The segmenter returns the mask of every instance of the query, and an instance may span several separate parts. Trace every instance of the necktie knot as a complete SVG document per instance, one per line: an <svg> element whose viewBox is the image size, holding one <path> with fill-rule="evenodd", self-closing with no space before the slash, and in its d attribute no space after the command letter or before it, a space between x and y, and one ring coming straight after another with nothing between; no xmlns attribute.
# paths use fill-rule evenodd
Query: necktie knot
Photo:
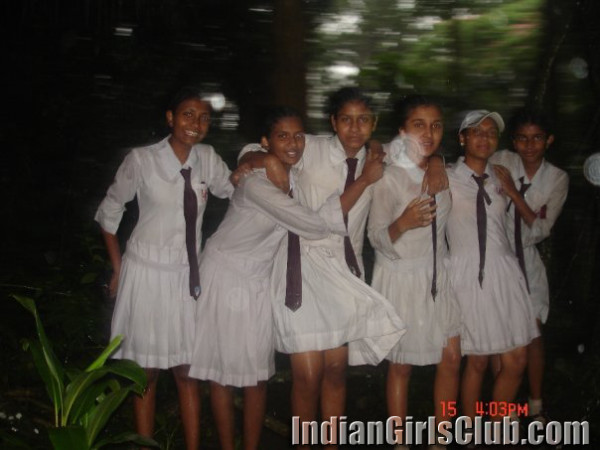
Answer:
<svg viewBox="0 0 600 450"><path fill-rule="evenodd" d="M180 172L186 182L189 181L191 181L191 168L182 168Z"/></svg>
<svg viewBox="0 0 600 450"><path fill-rule="evenodd" d="M485 201L489 206L491 203L491 199L485 190L484 185L485 185L485 181L489 176L489 175L485 173L480 176L478 176L474 174L472 176L478 186L478 195L482 195Z"/></svg>
<svg viewBox="0 0 600 450"><path fill-rule="evenodd" d="M522 196L526 193L527 190L531 187L531 183L525 183L524 180L525 179L524 177L520 177L519 180L521 184L521 186L519 192Z"/></svg>
<svg viewBox="0 0 600 450"><path fill-rule="evenodd" d="M355 175L356 168L358 163L358 159L356 158L347 158L346 161L350 172L351 170Z"/></svg>
<svg viewBox="0 0 600 450"><path fill-rule="evenodd" d="M489 176L489 175L485 173L480 176L478 176L474 174L472 176L473 178L476 182L479 188L482 189L484 186L485 181Z"/></svg>

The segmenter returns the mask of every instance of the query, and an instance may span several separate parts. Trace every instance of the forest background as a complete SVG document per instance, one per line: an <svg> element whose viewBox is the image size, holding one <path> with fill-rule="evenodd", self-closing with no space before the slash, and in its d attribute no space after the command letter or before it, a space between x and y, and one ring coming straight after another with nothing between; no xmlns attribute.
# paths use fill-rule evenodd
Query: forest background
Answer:
<svg viewBox="0 0 600 450"><path fill-rule="evenodd" d="M93 215L126 151L158 140L167 133L163 115L169 95L182 84L198 84L211 94L217 113L206 141L214 146L231 168L243 143L257 140L259 110L270 104L291 104L306 113L311 133L329 132L328 123L322 112L325 95L343 85L357 84L373 93L380 118L376 137L386 142L398 131L391 105L401 95L414 92L435 94L444 100L446 125L443 149L451 162L459 153L456 132L462 112L479 107L498 111L506 117L524 103L535 103L549 112L557 124L556 141L547 159L568 171L571 178L569 198L552 235L540 246L550 274L552 308L547 326L548 357L546 395L550 415L558 420L590 420L594 440L600 439L600 307L597 283L600 273L600 189L584 179L581 168L587 156L600 151L600 3L593 0L278 0L274 1L162 0L12 0L0 4L3 66L0 171L0 207L3 239L0 284L0 441L18 448L48 448L44 427L49 421L48 400L28 354L21 349L22 338L34 335L32 318L9 296L14 293L34 297L60 359L81 366L107 344L112 305L103 292L110 269ZM350 386L355 390L348 404L349 416L372 420L385 418L383 366L350 370ZM289 411L289 373L286 358L278 358L279 372L270 383L268 428L264 448L285 448ZM164 376L157 439L164 448L180 448L181 439L172 380ZM411 401L419 418L429 414L432 371L426 367L412 384ZM212 198L205 217L205 237L214 231L228 203ZM126 403L105 433L131 427L130 407ZM136 219L136 203L132 203L118 233L124 243ZM208 448L217 448L207 402L203 425ZM367 267L372 263L372 252L367 245ZM504 135L500 147L510 144Z"/></svg>

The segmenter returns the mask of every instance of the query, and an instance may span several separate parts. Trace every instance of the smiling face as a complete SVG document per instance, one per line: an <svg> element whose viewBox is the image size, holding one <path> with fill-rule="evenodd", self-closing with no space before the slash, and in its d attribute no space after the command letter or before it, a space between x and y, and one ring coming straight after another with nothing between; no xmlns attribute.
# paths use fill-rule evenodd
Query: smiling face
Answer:
<svg viewBox="0 0 600 450"><path fill-rule="evenodd" d="M513 144L514 148L520 156L524 163L530 165L540 165L546 150L554 140L554 135L549 135L538 125L528 123L518 127L513 134Z"/></svg>
<svg viewBox="0 0 600 450"><path fill-rule="evenodd" d="M338 110L336 114L331 116L331 124L339 139L346 153L347 157L354 157L370 138L376 126L376 117L371 109L363 102L359 100L352 100L347 102Z"/></svg>
<svg viewBox="0 0 600 450"><path fill-rule="evenodd" d="M271 154L277 157L283 164L287 170L301 159L304 150L305 140L305 134L303 124L300 118L296 117L282 117L272 126L269 136L263 136L261 139L261 145Z"/></svg>
<svg viewBox="0 0 600 450"><path fill-rule="evenodd" d="M477 126L465 129L460 135L460 141L465 150L465 162L469 165L470 161L485 164L489 158L497 148L499 136L498 126L494 120L488 117Z"/></svg>
<svg viewBox="0 0 600 450"><path fill-rule="evenodd" d="M209 130L211 109L208 103L197 98L190 98L180 103L174 111L169 110L166 114L167 122L172 131L172 135L169 141L171 145L174 149L182 151L191 149L192 146L202 141Z"/></svg>
<svg viewBox="0 0 600 450"><path fill-rule="evenodd" d="M443 129L442 115L440 109L434 105L423 105L416 107L410 111L406 120L399 130L400 135L407 138L408 144L409 157L418 164L426 160L430 156L438 150L442 139Z"/></svg>

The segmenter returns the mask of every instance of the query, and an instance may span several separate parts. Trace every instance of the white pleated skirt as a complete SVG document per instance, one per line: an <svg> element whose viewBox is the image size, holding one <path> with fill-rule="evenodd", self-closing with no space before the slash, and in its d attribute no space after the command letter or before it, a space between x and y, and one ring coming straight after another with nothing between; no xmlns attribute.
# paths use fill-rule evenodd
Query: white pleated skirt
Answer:
<svg viewBox="0 0 600 450"><path fill-rule="evenodd" d="M190 363L195 333L194 314L197 302L189 295L189 268L186 249L166 249L130 240L123 258L116 304L113 314L111 330L111 339L118 335L124 336L121 346L111 357L119 359L132 359L142 367L165 369Z"/></svg>
<svg viewBox="0 0 600 450"><path fill-rule="evenodd" d="M275 372L273 337L273 323L268 283L272 265L272 261L261 262L231 257L208 246L202 254L200 269L202 293L199 299L195 316L196 334L192 360L189 375L196 378L215 381L220 384L240 387L247 386L255 386L260 381L268 380Z"/></svg>
<svg viewBox="0 0 600 450"><path fill-rule="evenodd" d="M431 291L433 272L432 261L428 258L408 260L404 259L392 260L378 254L376 258L373 274L372 286L392 303L397 313L407 323L407 332L400 342L391 350L386 359L394 363L416 365L420 366L440 363L443 349L447 344L448 339L459 335L461 325L459 308L452 290L444 262L438 263L437 278L437 294L434 301Z"/></svg>
<svg viewBox="0 0 600 450"><path fill-rule="evenodd" d="M479 258L472 255L451 256L450 260L451 280L461 312L462 325L461 332L461 346L463 354L489 354L502 353L526 345L540 334L536 324L531 300L527 291L525 281L515 256L508 253L493 252L488 249L485 264L483 286L480 286L478 279L479 267Z"/></svg>
<svg viewBox="0 0 600 450"><path fill-rule="evenodd" d="M286 353L297 353L309 351L319 351L336 348L348 343L349 347L349 365L371 364L376 365L384 358L405 332L405 325L388 300L350 272L344 258L342 239L330 246L322 245L310 245L301 240L302 306L293 312L284 305L286 279L285 272L287 265L287 240L276 254L272 287L273 312L275 324L275 346L277 350Z"/></svg>

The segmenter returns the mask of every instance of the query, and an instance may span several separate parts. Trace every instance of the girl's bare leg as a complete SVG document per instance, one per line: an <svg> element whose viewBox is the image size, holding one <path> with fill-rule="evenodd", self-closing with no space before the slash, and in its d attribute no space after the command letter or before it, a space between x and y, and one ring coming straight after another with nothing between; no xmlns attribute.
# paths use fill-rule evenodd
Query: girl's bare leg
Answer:
<svg viewBox="0 0 600 450"><path fill-rule="evenodd" d="M456 411L452 411L452 407L456 407L456 401L458 396L459 384L459 374L461 358L460 347L460 336L455 336L448 339L447 345L443 350L442 355L442 359L437 366L434 387L434 408L437 424L442 421L451 420L453 415L456 415Z"/></svg>
<svg viewBox="0 0 600 450"><path fill-rule="evenodd" d="M468 355L466 364L461 383L461 393L463 414L474 420L476 413L476 402L480 400L480 396L482 383L488 363L489 356L485 355Z"/></svg>
<svg viewBox="0 0 600 450"><path fill-rule="evenodd" d="M542 395L542 389L545 361L545 352L544 347L543 338L540 334L540 336L532 340L527 347L528 369L528 373L530 396L531 400L539 400L541 403ZM542 329L542 325L538 318L537 323L541 334Z"/></svg>
<svg viewBox="0 0 600 450"><path fill-rule="evenodd" d="M493 389L492 397L495 402L513 402L521 382L522 377L527 361L527 347L519 347L515 349L500 355L501 363L501 369L496 378ZM501 416L491 417L495 420L502 420Z"/></svg>
<svg viewBox="0 0 600 450"><path fill-rule="evenodd" d="M263 381L256 386L244 387L244 450L256 450L258 447L262 430L266 406L266 401L267 383Z"/></svg>
<svg viewBox="0 0 600 450"><path fill-rule="evenodd" d="M386 390L387 408L389 416L398 416L404 420L407 414L408 394L408 388L413 365L405 364L389 363L386 385Z"/></svg>
<svg viewBox="0 0 600 450"><path fill-rule="evenodd" d="M189 365L181 365L172 369L178 392L180 410L180 414L182 422L187 450L198 450L200 438L200 398L199 381L188 376L189 369Z"/></svg>
<svg viewBox="0 0 600 450"><path fill-rule="evenodd" d="M321 389L321 384L323 376L324 364L324 352L318 351L311 351L309 352L295 353L290 355L292 374L292 383L291 406L293 416L298 416L301 423L307 421L311 421L316 420L319 396ZM308 450L310 446L299 445L297 449Z"/></svg>
<svg viewBox="0 0 600 450"><path fill-rule="evenodd" d="M389 364L386 383L386 392L387 410L390 417L398 417L402 419L402 422L395 423L395 428L399 430L403 427L407 414L408 396L408 389L412 368L410 364L390 363ZM399 442L396 444L403 444L403 442Z"/></svg>
<svg viewBox="0 0 600 450"><path fill-rule="evenodd" d="M495 379L501 370L501 359L499 354L495 354L490 356L490 369L492 374L494 378Z"/></svg>
<svg viewBox="0 0 600 450"><path fill-rule="evenodd" d="M348 362L348 347L344 346L324 351L324 363L323 374L320 392L321 398L321 412L322 420L329 420L333 417L338 418L344 414L346 397L346 370ZM338 449L337 445L324 445L323 450L329 450Z"/></svg>
<svg viewBox="0 0 600 450"><path fill-rule="evenodd" d="M235 446L234 441L234 416L233 393L233 388L229 386L225 386L212 381L210 383L210 396L213 415L216 425L221 449L226 450L233 450Z"/></svg>
<svg viewBox="0 0 600 450"><path fill-rule="evenodd" d="M152 438L154 433L155 403L156 405L156 389L159 373L159 369L145 369L147 380L147 387L143 396L134 396L133 400L135 425L136 431L140 435ZM145 446L141 449L147 449Z"/></svg>

